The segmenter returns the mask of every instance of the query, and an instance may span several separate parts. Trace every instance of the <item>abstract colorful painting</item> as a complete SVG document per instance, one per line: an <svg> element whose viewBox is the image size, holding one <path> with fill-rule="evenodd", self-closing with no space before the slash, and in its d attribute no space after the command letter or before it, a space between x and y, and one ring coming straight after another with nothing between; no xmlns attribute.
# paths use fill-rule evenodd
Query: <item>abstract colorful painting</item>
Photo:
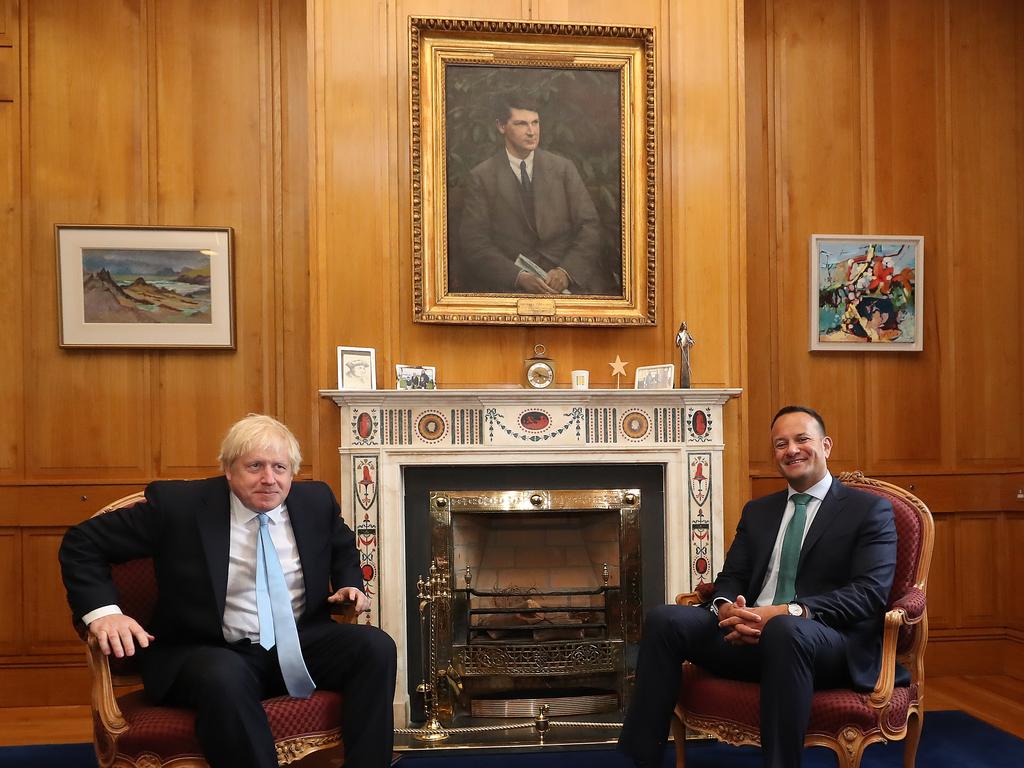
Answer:
<svg viewBox="0 0 1024 768"><path fill-rule="evenodd" d="M810 243L810 350L876 351L918 351L922 350L924 240L919 236L831 235L812 235Z"/></svg>

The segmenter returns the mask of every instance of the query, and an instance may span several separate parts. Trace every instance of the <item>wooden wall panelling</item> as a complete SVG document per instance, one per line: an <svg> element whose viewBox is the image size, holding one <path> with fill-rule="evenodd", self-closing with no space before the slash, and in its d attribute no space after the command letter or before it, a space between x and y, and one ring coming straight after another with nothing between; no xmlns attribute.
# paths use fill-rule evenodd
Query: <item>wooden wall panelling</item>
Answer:
<svg viewBox="0 0 1024 768"><path fill-rule="evenodd" d="M317 456L314 446L315 425L318 408L317 381L313 372L316 358L310 356L309 275L309 125L308 116L306 7L304 3L274 3L276 22L273 31L275 47L274 83L274 164L275 268L279 324L276 328L280 362L276 367L276 410L296 434L304 453L304 465L323 478L323 467L314 463ZM336 473L337 461L332 460L326 470L331 475Z"/></svg>
<svg viewBox="0 0 1024 768"><path fill-rule="evenodd" d="M955 330L957 403L970 410L958 409L956 424L957 458L963 465L1021 463L1024 458L1024 356L1021 341L1024 325L1021 312L1022 272L1019 250L1024 232L1022 215L1021 144L1022 113L1018 44L1023 27L1018 3L1007 0L973 4L950 3L951 99L955 209L954 277L957 288L950 311L957 319Z"/></svg>
<svg viewBox="0 0 1024 768"><path fill-rule="evenodd" d="M774 37L774 103L776 211L775 220L778 264L773 329L779 337L778 390L779 404L802 402L820 407L834 441L833 462L843 469L861 464L863 453L863 366L860 358L844 353L808 353L808 238L811 233L846 233L861 228L863 174L861 148L864 116L861 103L860 30L857 1L773 5Z"/></svg>
<svg viewBox="0 0 1024 768"><path fill-rule="evenodd" d="M18 0L0 0L0 47L14 47L18 34L19 5Z"/></svg>
<svg viewBox="0 0 1024 768"><path fill-rule="evenodd" d="M26 527L21 530L22 542L22 555L25 572L33 576L23 582L25 652L32 654L75 653L82 651L82 644L72 626L71 613L66 600L60 573L57 553L65 528L34 528Z"/></svg>
<svg viewBox="0 0 1024 768"><path fill-rule="evenodd" d="M160 474L174 476L215 473L219 443L228 425L247 413L273 411L272 386L276 364L273 240L272 151L269 96L270 54L260 25L270 19L245 0L210 3L198 1L155 5L156 118L159 129L157 152L157 215L160 223L171 225L231 226L234 230L234 287L237 350L159 354L158 363L159 396L155 406L160 418Z"/></svg>
<svg viewBox="0 0 1024 768"><path fill-rule="evenodd" d="M1024 582L1024 557L1020 557L1019 546L1024 540L1024 512L1011 512L1006 515L1004 531L1001 536L1000 546L1001 554L1001 565L1006 570L1000 570L1000 581L1008 586L1004 590L1005 601L1004 605L1006 621L1009 627L1019 633L1018 642L1024 641L1024 614L1024 589L1020 589Z"/></svg>
<svg viewBox="0 0 1024 768"><path fill-rule="evenodd" d="M937 630L954 627L959 624L958 605L958 584L962 572L957 557L957 519L952 516L943 515L934 517L935 529L934 545L927 592L929 626Z"/></svg>
<svg viewBox="0 0 1024 768"><path fill-rule="evenodd" d="M989 579L982 576L995 564L994 572L999 573L1000 529L998 515L961 515L958 520L956 543L958 562L957 574L958 602L960 610L961 626L1002 626L1006 623L1003 608L1003 579Z"/></svg>
<svg viewBox="0 0 1024 768"><path fill-rule="evenodd" d="M945 147L945 68L936 65L946 58L942 5L926 0L898 3L867 3L864 7L864 59L866 66L864 108L868 125L861 152L865 157L865 233L925 236L924 351L917 353L869 354L866 359L864 424L867 450L864 463L874 471L890 471L894 468L934 469L943 465L942 415L945 387L936 385L955 362L939 339L947 338L949 312L945 297L951 275L945 228L944 185L939 183L938 161Z"/></svg>
<svg viewBox="0 0 1024 768"><path fill-rule="evenodd" d="M26 472L29 476L106 478L136 476L147 470L146 421L146 362L135 351L63 350L58 348L53 225L57 223L138 223L145 195L139 149L143 128L139 74L142 58L138 4L127 2L108 7L102 3L69 4L53 0L42 0L27 5L27 43L31 53L27 78L28 118L23 162L27 215L22 252L25 263L24 282L30 289L25 306L25 389L24 393Z"/></svg>
<svg viewBox="0 0 1024 768"><path fill-rule="evenodd" d="M749 383L743 394L749 426L746 437L750 473L771 475L776 472L767 447L768 424L778 401L778 317L776 313L773 287L777 279L777 227L772 215L778 204L774 182L776 132L771 126L776 114L774 82L775 42L770 1L744 3L744 66L746 193L747 290L746 295L746 363Z"/></svg>
<svg viewBox="0 0 1024 768"><path fill-rule="evenodd" d="M17 528L3 527L0 531L0 601L0 655L14 655L23 652L23 648L22 583L21 533Z"/></svg>
<svg viewBox="0 0 1024 768"><path fill-rule="evenodd" d="M0 478L18 475L21 470L23 452L23 387L22 338L24 332L22 296L23 284L21 258L21 181L20 74L19 59L22 48L15 44L18 36L16 5L10 0L0 0L0 234L5 244L0 250L0 273L5 277L0 284L0 305L5 308L6 330L0 337L0 359L6 361L0 374Z"/></svg>

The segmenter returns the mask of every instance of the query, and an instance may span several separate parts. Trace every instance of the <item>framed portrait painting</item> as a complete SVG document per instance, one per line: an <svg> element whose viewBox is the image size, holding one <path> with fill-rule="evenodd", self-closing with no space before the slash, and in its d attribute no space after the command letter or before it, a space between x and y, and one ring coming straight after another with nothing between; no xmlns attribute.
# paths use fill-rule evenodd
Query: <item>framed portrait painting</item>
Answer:
<svg viewBox="0 0 1024 768"><path fill-rule="evenodd" d="M655 253L656 125L654 32L653 28L460 19L411 18L410 59L414 320L429 323L592 325L646 325L655 323Z"/></svg>
<svg viewBox="0 0 1024 768"><path fill-rule="evenodd" d="M831 350L854 351L921 351L923 347L924 238L919 236L843 235L815 235L810 237L810 347L812 351Z"/></svg>
<svg viewBox="0 0 1024 768"><path fill-rule="evenodd" d="M188 348L234 349L235 345L232 276L232 230L228 228L56 225L55 232L58 283L59 337L61 347Z"/></svg>
<svg viewBox="0 0 1024 768"><path fill-rule="evenodd" d="M376 389L375 348L367 348L338 346L337 350L338 362L338 386L339 390L362 391L371 391Z"/></svg>

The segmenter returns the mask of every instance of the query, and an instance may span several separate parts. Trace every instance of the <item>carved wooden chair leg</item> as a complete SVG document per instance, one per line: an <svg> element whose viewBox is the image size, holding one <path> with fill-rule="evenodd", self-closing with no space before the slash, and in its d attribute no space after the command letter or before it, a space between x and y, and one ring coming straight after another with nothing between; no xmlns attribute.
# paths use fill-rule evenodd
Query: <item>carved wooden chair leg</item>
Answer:
<svg viewBox="0 0 1024 768"><path fill-rule="evenodd" d="M907 727L907 731L905 739L903 759L904 768L914 768L916 761L916 754L923 726L923 713L919 712L911 712L908 716Z"/></svg>
<svg viewBox="0 0 1024 768"><path fill-rule="evenodd" d="M686 759L685 750L685 727L679 715L678 711L674 711L671 721L671 731L675 744L675 768L685 768Z"/></svg>

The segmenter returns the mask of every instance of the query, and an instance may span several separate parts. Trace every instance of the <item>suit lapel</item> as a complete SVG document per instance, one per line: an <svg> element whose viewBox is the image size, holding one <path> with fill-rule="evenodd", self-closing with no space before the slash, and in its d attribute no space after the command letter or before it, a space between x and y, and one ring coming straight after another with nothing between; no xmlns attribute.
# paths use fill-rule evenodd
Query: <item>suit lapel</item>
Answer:
<svg viewBox="0 0 1024 768"><path fill-rule="evenodd" d="M313 523L313 516L308 514L299 494L295 493L295 484L286 500L289 519L295 540L303 573L304 582L307 586L307 593L309 593L313 568L312 558L322 536L318 534ZM311 608L307 602L306 612Z"/></svg>
<svg viewBox="0 0 1024 768"><path fill-rule="evenodd" d="M846 489L838 479L834 478L827 495L823 500L805 537L801 550L798 572L807 554L820 539L823 534L836 518L842 508L846 495Z"/></svg>
<svg viewBox="0 0 1024 768"><path fill-rule="evenodd" d="M203 507L197 511L197 522L219 615L223 616L225 606L230 544L230 506L228 485L226 479L222 477L218 482L211 483L210 489L203 499Z"/></svg>
<svg viewBox="0 0 1024 768"><path fill-rule="evenodd" d="M775 542L787 504L788 494L786 490L776 493L774 498L769 497L766 501L767 509L761 517L764 529L757 534L755 540L761 543L756 555L756 561L750 572L757 576L750 589L756 593L749 599L754 600L760 592L770 564Z"/></svg>

